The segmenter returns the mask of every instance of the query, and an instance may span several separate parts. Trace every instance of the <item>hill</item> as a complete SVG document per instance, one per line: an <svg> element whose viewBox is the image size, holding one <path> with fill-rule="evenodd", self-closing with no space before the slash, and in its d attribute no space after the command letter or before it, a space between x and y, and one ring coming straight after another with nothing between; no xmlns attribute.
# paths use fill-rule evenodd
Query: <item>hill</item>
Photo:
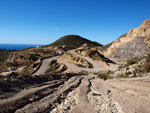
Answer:
<svg viewBox="0 0 150 113"><path fill-rule="evenodd" d="M97 42L93 41L91 41L80 36L76 35L68 35L64 36L57 40L51 44L47 46L58 46L65 45L70 46L76 48L77 48L86 43L89 47L102 46L102 45Z"/></svg>
<svg viewBox="0 0 150 113"><path fill-rule="evenodd" d="M125 34L121 36L110 45L112 46L108 47L108 48L104 53L105 56L107 56L119 58L128 58L126 59L134 57L140 57L150 53L150 19L146 20L137 28L131 29L130 30L128 34Z"/></svg>

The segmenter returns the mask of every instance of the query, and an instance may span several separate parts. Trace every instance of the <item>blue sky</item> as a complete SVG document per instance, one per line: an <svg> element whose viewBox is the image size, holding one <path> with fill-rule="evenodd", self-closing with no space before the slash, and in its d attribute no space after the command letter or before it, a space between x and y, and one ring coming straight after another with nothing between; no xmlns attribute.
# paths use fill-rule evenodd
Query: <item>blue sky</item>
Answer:
<svg viewBox="0 0 150 113"><path fill-rule="evenodd" d="M61 37L65 35L76 34L93 41L96 41L102 44L107 44L113 41L117 38L124 33L128 33L131 28L135 28L139 26L143 21L150 18L150 0L0 0L0 43L26 44L48 44L53 42Z"/></svg>

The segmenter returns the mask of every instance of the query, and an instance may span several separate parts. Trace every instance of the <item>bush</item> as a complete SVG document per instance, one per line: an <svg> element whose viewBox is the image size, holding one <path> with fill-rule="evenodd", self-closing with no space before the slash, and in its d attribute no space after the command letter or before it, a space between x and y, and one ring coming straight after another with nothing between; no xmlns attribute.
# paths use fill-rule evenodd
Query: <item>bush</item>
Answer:
<svg viewBox="0 0 150 113"><path fill-rule="evenodd" d="M143 65L143 69L144 73L146 73L150 72L150 62L147 63Z"/></svg>
<svg viewBox="0 0 150 113"><path fill-rule="evenodd" d="M34 54L30 54L29 59L30 60L34 61L38 60L37 56Z"/></svg>
<svg viewBox="0 0 150 113"><path fill-rule="evenodd" d="M48 73L55 74L56 73L56 69L60 67L59 66L57 62L57 60L53 60L50 62L50 66L49 64L50 68L45 72Z"/></svg>
<svg viewBox="0 0 150 113"><path fill-rule="evenodd" d="M24 67L24 68L18 76L18 78L25 78L25 77L30 75L30 73L27 67Z"/></svg>
<svg viewBox="0 0 150 113"><path fill-rule="evenodd" d="M37 67L40 63L34 63L33 66L33 68Z"/></svg>
<svg viewBox="0 0 150 113"><path fill-rule="evenodd" d="M51 65L58 63L57 62L57 60L52 60L50 64Z"/></svg>
<svg viewBox="0 0 150 113"><path fill-rule="evenodd" d="M0 51L0 62L2 62L2 63L8 58L9 54L9 52L7 51Z"/></svg>
<svg viewBox="0 0 150 113"><path fill-rule="evenodd" d="M18 67L19 66L18 62L7 62L6 65L8 67Z"/></svg>
<svg viewBox="0 0 150 113"><path fill-rule="evenodd" d="M80 64L76 64L78 67L82 67L84 68L87 67Z"/></svg>
<svg viewBox="0 0 150 113"><path fill-rule="evenodd" d="M101 96L101 94L93 93L91 94L94 96Z"/></svg>
<svg viewBox="0 0 150 113"><path fill-rule="evenodd" d="M22 55L18 56L21 58L24 58L24 56Z"/></svg>
<svg viewBox="0 0 150 113"><path fill-rule="evenodd" d="M109 75L113 73L112 71L108 70L108 71L104 73L100 73L99 72L98 77L104 80L111 79L113 78Z"/></svg>
<svg viewBox="0 0 150 113"><path fill-rule="evenodd" d="M134 58L127 60L127 65L130 66L128 65L132 65L136 63L137 63L138 59L137 58Z"/></svg>
<svg viewBox="0 0 150 113"><path fill-rule="evenodd" d="M89 66L88 68L93 68L93 65L92 64L88 62Z"/></svg>
<svg viewBox="0 0 150 113"><path fill-rule="evenodd" d="M107 80L108 78L108 74L106 73L102 73L98 75L98 77L104 80Z"/></svg>

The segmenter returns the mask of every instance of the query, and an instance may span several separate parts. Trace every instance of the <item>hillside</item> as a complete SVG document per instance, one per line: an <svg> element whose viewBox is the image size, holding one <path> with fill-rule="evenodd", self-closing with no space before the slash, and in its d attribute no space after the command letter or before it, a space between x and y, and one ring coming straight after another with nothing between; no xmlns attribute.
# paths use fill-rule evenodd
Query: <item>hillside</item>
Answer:
<svg viewBox="0 0 150 113"><path fill-rule="evenodd" d="M75 48L79 47L84 44L86 43L88 46L92 47L99 46L103 46L97 42L93 41L91 41L80 36L76 35L66 35L68 36L64 36L52 43L53 44L51 44L47 46L58 46L65 45L70 46Z"/></svg>
<svg viewBox="0 0 150 113"><path fill-rule="evenodd" d="M104 53L104 55L112 57L121 58L128 58L126 59L134 57L140 57L142 56L150 53L150 19L146 20L137 28L131 29L130 30L128 34L125 34L121 36L111 44L111 45Z"/></svg>

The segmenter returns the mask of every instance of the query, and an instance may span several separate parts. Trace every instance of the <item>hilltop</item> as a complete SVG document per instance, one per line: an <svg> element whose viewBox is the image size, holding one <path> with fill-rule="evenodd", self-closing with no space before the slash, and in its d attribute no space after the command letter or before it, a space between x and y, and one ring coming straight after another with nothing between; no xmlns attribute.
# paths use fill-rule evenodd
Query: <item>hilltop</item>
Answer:
<svg viewBox="0 0 150 113"><path fill-rule="evenodd" d="M89 40L80 36L76 35L68 35L64 36L52 43L53 44L47 45L50 46L60 46L65 45L70 46L76 48L77 48L86 43L89 47L103 46L102 45L102 44L97 43L99 42L91 41Z"/></svg>

